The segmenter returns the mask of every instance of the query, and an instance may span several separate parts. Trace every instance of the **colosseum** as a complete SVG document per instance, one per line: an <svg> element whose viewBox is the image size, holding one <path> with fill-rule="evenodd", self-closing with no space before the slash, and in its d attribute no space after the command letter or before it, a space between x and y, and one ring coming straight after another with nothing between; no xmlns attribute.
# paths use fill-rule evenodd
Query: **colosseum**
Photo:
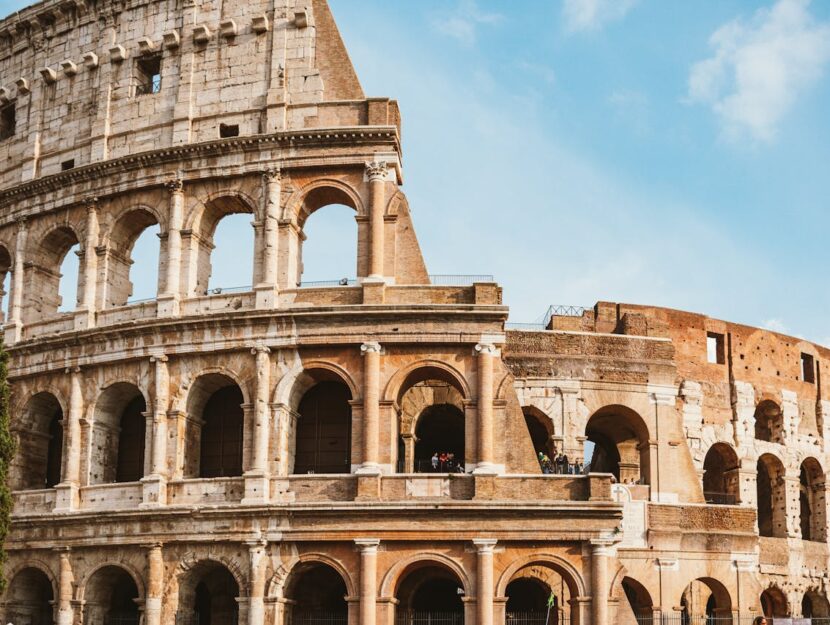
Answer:
<svg viewBox="0 0 830 625"><path fill-rule="evenodd" d="M13 625L678 625L747 624L763 614L780 623L830 623L827 468L830 457L830 393L820 381L830 349L781 334L665 308L602 302L591 308L552 307L542 325L510 325L500 286L489 276L430 276L422 257L402 185L400 114L395 100L365 97L326 0L45 0L0 21L0 277L10 282L4 334L10 356L11 416L17 451L10 473L14 504L0 617ZM353 208L357 235L354 280L309 284L302 281L305 221L317 210L335 204ZM240 213L252 216L253 286L235 292L209 289L216 227L223 218ZM133 243L152 226L159 229L158 289L152 300L133 302ZM75 248L80 259L76 302L61 301L62 259Z"/></svg>

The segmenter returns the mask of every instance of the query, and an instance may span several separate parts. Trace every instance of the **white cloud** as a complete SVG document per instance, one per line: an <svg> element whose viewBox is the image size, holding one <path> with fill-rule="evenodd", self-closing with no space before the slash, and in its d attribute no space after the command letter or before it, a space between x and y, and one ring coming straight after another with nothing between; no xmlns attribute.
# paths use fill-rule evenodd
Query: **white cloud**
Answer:
<svg viewBox="0 0 830 625"><path fill-rule="evenodd" d="M640 0L564 0L563 13L566 29L571 32L579 32L596 30L600 29L610 22L622 19Z"/></svg>
<svg viewBox="0 0 830 625"><path fill-rule="evenodd" d="M736 138L745 133L757 140L770 141L774 138L779 124L801 94L819 79L830 56L830 23L817 23L809 13L810 0L778 0L772 8L758 10L749 22L737 19L722 26L709 38L714 55L692 66L688 82L688 93L690 101L708 104L719 118L728 137Z"/></svg>
<svg viewBox="0 0 830 625"><path fill-rule="evenodd" d="M766 320L762 324L762 328L788 336L791 336L795 338L803 339L804 337L794 332L788 324L779 318L771 318Z"/></svg>
<svg viewBox="0 0 830 625"><path fill-rule="evenodd" d="M478 6L475 0L460 0L457 7L452 11L437 13L432 17L431 22L433 29L440 33L453 37L465 45L471 45L475 43L478 27L482 25L491 25L500 22L504 18L501 14L482 11Z"/></svg>

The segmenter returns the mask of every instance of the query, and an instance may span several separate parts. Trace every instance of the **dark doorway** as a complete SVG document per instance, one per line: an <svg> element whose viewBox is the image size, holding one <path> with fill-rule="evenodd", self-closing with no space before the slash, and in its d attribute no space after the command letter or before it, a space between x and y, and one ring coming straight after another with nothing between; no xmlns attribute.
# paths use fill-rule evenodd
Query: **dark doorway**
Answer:
<svg viewBox="0 0 830 625"><path fill-rule="evenodd" d="M233 385L218 390L212 394L205 405L201 439L200 477L206 478L242 476L243 425L244 419L242 404L244 400L239 386Z"/></svg>
<svg viewBox="0 0 830 625"><path fill-rule="evenodd" d="M240 594L239 587L234 577L226 567L214 561L203 561L194 566L180 584L178 611L176 615L176 625L238 625L238 598Z"/></svg>
<svg viewBox="0 0 830 625"><path fill-rule="evenodd" d="M52 488L61 482L63 446L63 415L62 411L59 407L51 419L49 425L49 434L45 478L45 488Z"/></svg>
<svg viewBox="0 0 830 625"><path fill-rule="evenodd" d="M437 404L424 409L418 419L415 432L416 436L414 472L458 472L463 470L465 454L465 428L464 415L456 406L449 404ZM433 456L438 453L438 463L434 463Z"/></svg>
<svg viewBox="0 0 830 625"><path fill-rule="evenodd" d="M140 618L138 603L139 596L138 589L134 580L128 572L118 566L107 566L95 572L88 582L85 594L85 612L88 623L100 623L104 625L138 625Z"/></svg>
<svg viewBox="0 0 830 625"><path fill-rule="evenodd" d="M559 598L553 595L549 586L543 582L534 578L519 578L510 582L507 587L506 623L513 625L559 625ZM552 598L550 609L548 611L548 601Z"/></svg>
<svg viewBox="0 0 830 625"><path fill-rule="evenodd" d="M144 475L145 438L146 422L143 414L146 410L146 403L143 395L139 395L130 401L121 416L116 475L116 482L132 482L139 481Z"/></svg>
<svg viewBox="0 0 830 625"><path fill-rule="evenodd" d="M396 596L399 601L396 612L396 625L464 625L463 589L456 576L449 570L439 566L427 565L412 570L400 584Z"/></svg>
<svg viewBox="0 0 830 625"><path fill-rule="evenodd" d="M30 625L53 625L53 587L48 577L40 570L33 568L27 568L17 573L11 582L4 596L4 602L6 606L6 621L13 623L26 623Z"/></svg>
<svg viewBox="0 0 830 625"><path fill-rule="evenodd" d="M300 566L292 575L286 594L293 603L290 609L290 625L346 625L348 618L348 610L346 600L347 590L344 580L338 572L329 566L317 563Z"/></svg>
<svg viewBox="0 0 830 625"><path fill-rule="evenodd" d="M333 381L321 381L305 394L300 404L296 436L295 474L317 473L328 474L351 473L351 394L348 387L344 383Z"/></svg>

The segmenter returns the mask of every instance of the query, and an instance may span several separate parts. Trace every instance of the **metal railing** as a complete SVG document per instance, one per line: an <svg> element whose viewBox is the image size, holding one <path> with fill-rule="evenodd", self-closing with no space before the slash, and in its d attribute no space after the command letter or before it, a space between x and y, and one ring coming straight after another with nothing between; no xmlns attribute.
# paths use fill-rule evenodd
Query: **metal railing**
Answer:
<svg viewBox="0 0 830 625"><path fill-rule="evenodd" d="M298 283L298 288L319 288L334 287L357 286L357 279L345 278L345 277L338 280L314 281L306 281Z"/></svg>
<svg viewBox="0 0 830 625"><path fill-rule="evenodd" d="M286 625L347 625L348 619L348 615L346 611L325 611L313 610L311 611L291 611L286 613Z"/></svg>
<svg viewBox="0 0 830 625"><path fill-rule="evenodd" d="M582 317L587 310L590 310L591 307L576 306L568 305L551 305L545 315L544 315L542 323L546 328L550 323L551 319L555 316L570 317Z"/></svg>
<svg viewBox="0 0 830 625"><path fill-rule="evenodd" d="M566 616L559 614L558 611L553 610L549 613L546 611L506 612L505 625L569 625L570 619Z"/></svg>
<svg viewBox="0 0 830 625"><path fill-rule="evenodd" d="M490 283L495 282L493 275L486 274L472 275L450 274L430 274L430 283L434 286L471 286L476 283Z"/></svg>
<svg viewBox="0 0 830 625"><path fill-rule="evenodd" d="M87 625L97 625L97 623L101 623L103 625L139 625L140 619L140 615L137 613L128 613L124 614L109 614L105 616L99 621L95 622L91 621L87 621Z"/></svg>
<svg viewBox="0 0 830 625"><path fill-rule="evenodd" d="M453 473L464 473L463 461L456 460L441 462L440 459L434 467L431 459L415 459L413 469L415 473L436 473L440 474Z"/></svg>
<svg viewBox="0 0 830 625"><path fill-rule="evenodd" d="M398 611L395 616L395 625L464 625L464 615L462 611L454 612L442 612Z"/></svg>
<svg viewBox="0 0 830 625"><path fill-rule="evenodd" d="M528 331L544 331L547 329L546 325L539 323L515 323L509 322L505 324L505 330Z"/></svg>
<svg viewBox="0 0 830 625"><path fill-rule="evenodd" d="M237 293L249 292L253 290L253 286L247 285L248 286L225 287L218 287L207 290L205 294L209 296L216 295L230 294Z"/></svg>
<svg viewBox="0 0 830 625"><path fill-rule="evenodd" d="M705 501L709 504L722 505L737 505L737 498L734 494L718 492L704 492Z"/></svg>

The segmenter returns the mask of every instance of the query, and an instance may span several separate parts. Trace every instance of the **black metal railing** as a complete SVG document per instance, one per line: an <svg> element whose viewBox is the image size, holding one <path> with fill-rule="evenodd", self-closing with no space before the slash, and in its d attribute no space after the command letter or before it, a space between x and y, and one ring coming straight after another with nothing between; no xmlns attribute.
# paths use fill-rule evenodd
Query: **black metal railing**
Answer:
<svg viewBox="0 0 830 625"><path fill-rule="evenodd" d="M317 288L336 287L357 286L357 280L352 278L347 278L345 277L337 280L313 281L305 281L298 283L298 288Z"/></svg>
<svg viewBox="0 0 830 625"><path fill-rule="evenodd" d="M438 461L435 465L431 460L415 459L413 468L415 473L434 473L438 474L455 473L465 473L464 467L462 462L456 460L448 461Z"/></svg>
<svg viewBox="0 0 830 625"><path fill-rule="evenodd" d="M408 611L404 612L396 612L395 625L464 625L464 617L463 612L433 612Z"/></svg>
<svg viewBox="0 0 830 625"><path fill-rule="evenodd" d="M545 611L520 611L506 613L505 625L570 625L570 619L553 609L549 614L546 609Z"/></svg>
<svg viewBox="0 0 830 625"><path fill-rule="evenodd" d="M140 619L140 615L136 613L128 613L126 614L110 614L105 616L102 621L103 625L139 625Z"/></svg>
<svg viewBox="0 0 830 625"><path fill-rule="evenodd" d="M286 614L286 625L347 625L348 619L348 615L346 611L321 611L317 610L309 611L301 611L297 610Z"/></svg>
<svg viewBox="0 0 830 625"><path fill-rule="evenodd" d="M546 328L549 325L551 320L554 316L571 317L582 317L590 307L567 305L551 305L543 318L542 323Z"/></svg>
<svg viewBox="0 0 830 625"><path fill-rule="evenodd" d="M719 492L704 492L705 501L709 504L724 505L737 505L737 498L734 494Z"/></svg>

